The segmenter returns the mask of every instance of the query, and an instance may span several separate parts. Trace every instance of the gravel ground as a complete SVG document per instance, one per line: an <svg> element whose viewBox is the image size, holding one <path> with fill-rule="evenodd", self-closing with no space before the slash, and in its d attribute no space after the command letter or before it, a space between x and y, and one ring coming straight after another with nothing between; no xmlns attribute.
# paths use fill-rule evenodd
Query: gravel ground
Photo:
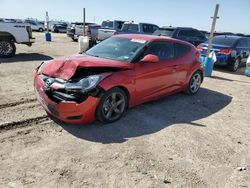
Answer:
<svg viewBox="0 0 250 188"><path fill-rule="evenodd" d="M60 56L65 56L78 53L78 44L73 42L63 34L52 34L53 42L49 43L44 42L44 33L34 33L37 40L32 47L17 44L17 55L9 59L0 59L0 187L100 187L200 187L250 187L250 115L249 111L250 101L250 78L242 75L243 69L236 73L227 72L223 69L215 70L212 78L206 78L199 93L194 96L188 96L184 94L178 94L128 110L123 118L115 123L104 125L98 122L85 125L67 125L53 121L46 116L46 114L36 101L33 92L33 77L35 68L43 61Z"/></svg>

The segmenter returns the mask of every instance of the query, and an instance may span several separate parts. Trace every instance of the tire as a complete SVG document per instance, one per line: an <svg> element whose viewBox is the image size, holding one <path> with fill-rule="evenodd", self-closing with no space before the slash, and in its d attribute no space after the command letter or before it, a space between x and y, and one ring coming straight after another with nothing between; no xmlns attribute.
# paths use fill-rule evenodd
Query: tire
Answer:
<svg viewBox="0 0 250 188"><path fill-rule="evenodd" d="M241 63L241 59L239 58L237 58L232 64L229 68L231 71L236 72L239 68Z"/></svg>
<svg viewBox="0 0 250 188"><path fill-rule="evenodd" d="M121 118L124 113L126 110L128 103L128 97L125 92L121 89L116 87L116 88L111 89L104 94L101 99L100 103L97 108L96 113L96 119L102 122L106 123L110 123L116 121Z"/></svg>
<svg viewBox="0 0 250 188"><path fill-rule="evenodd" d="M196 71L191 77L189 81L187 93L190 95L194 95L195 94L199 91L202 81L202 73L200 71Z"/></svg>
<svg viewBox="0 0 250 188"><path fill-rule="evenodd" d="M4 58L8 58L14 56L16 52L16 48L14 42L10 41L12 40L6 39L0 39L0 57Z"/></svg>
<svg viewBox="0 0 250 188"><path fill-rule="evenodd" d="M43 32L45 30L43 28L39 28L39 32Z"/></svg>

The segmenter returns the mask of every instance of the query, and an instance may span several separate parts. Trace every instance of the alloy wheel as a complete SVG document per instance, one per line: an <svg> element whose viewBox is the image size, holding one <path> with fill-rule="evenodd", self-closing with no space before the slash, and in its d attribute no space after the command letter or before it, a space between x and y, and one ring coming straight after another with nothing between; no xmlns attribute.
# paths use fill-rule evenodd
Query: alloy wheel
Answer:
<svg viewBox="0 0 250 188"><path fill-rule="evenodd" d="M3 55L8 55L12 53L13 49L13 48L10 42L4 41L0 41L0 54Z"/></svg>
<svg viewBox="0 0 250 188"><path fill-rule="evenodd" d="M190 83L190 90L192 94L193 92L193 94L197 92L199 89L202 81L201 74L198 72L196 72L192 77Z"/></svg>
<svg viewBox="0 0 250 188"><path fill-rule="evenodd" d="M240 63L238 58L234 63L233 67L233 71L237 71L239 67Z"/></svg>
<svg viewBox="0 0 250 188"><path fill-rule="evenodd" d="M120 117L123 113L126 107L126 100L124 96L121 93L117 92L113 92L108 96L104 102L102 111L105 117L108 121L113 121L120 118Z"/></svg>

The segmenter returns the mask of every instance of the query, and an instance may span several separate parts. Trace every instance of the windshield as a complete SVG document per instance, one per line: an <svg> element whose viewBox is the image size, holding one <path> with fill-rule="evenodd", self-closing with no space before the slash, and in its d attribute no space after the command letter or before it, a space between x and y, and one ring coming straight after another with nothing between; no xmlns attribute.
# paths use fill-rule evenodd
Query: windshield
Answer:
<svg viewBox="0 0 250 188"><path fill-rule="evenodd" d="M212 44L222 45L229 46L233 46L237 40L237 38L225 37L221 37L221 36L219 37L214 37L212 41Z"/></svg>
<svg viewBox="0 0 250 188"><path fill-rule="evenodd" d="M134 39L115 37L112 37L110 38L105 40L87 51L86 52L87 55L89 55L102 58L114 60L126 62L131 62L133 59L139 52L147 43L148 42L144 40Z"/></svg>
<svg viewBox="0 0 250 188"><path fill-rule="evenodd" d="M113 22L111 21L106 21L102 22L102 28L113 28Z"/></svg>
<svg viewBox="0 0 250 188"><path fill-rule="evenodd" d="M158 29L160 30L156 30L153 34L153 35L160 36L167 36L171 37L173 33L174 29Z"/></svg>

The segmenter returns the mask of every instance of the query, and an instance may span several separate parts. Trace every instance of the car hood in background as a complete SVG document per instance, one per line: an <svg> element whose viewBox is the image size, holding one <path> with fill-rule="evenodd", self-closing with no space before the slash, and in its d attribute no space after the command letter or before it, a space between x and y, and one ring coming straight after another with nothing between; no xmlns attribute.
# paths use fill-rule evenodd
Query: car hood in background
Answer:
<svg viewBox="0 0 250 188"><path fill-rule="evenodd" d="M38 73L42 73L48 76L58 78L65 80L69 80L75 73L78 68L82 68L87 67L85 68L95 67L102 68L100 67L107 68L109 67L112 68L131 69L134 65L126 62L117 61L86 55L77 55L75 56L71 56L71 57L55 59L50 61L43 66L42 65L40 72Z"/></svg>

